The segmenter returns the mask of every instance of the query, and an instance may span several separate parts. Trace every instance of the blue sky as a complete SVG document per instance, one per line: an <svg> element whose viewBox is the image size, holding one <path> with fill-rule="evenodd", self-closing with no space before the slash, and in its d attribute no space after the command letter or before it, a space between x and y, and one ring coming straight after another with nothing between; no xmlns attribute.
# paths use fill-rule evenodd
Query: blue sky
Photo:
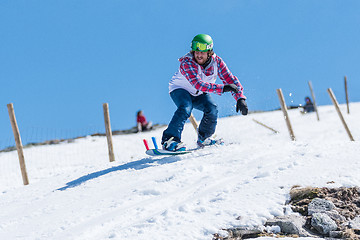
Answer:
<svg viewBox="0 0 360 240"><path fill-rule="evenodd" d="M214 41L214 50L225 62L242 83L250 111L275 109L280 107L276 92L276 88L282 88L288 105L304 104L304 96L310 95L307 81L312 81L318 105L330 105L331 101L326 91L330 86L341 104L345 102L344 75L348 77L350 102L360 102L360 43L360 0L226 0L222 1L208 0L157 1L133 0L129 1L119 0L100 1L96 0L1 0L0 5L0 148L14 143L6 103L14 103L15 112L23 141L37 141L55 137L59 138L91 133L95 131L105 131L102 108L104 102L109 103L112 130L126 129L135 125L135 115L139 108L143 110L147 118L155 123L167 124L176 108L168 94L168 82L179 66L177 59L189 51L192 38L197 34L204 33L211 35ZM235 102L229 93L219 97L214 95L219 106L220 116L235 115ZM195 117L200 118L201 114L195 111Z"/></svg>

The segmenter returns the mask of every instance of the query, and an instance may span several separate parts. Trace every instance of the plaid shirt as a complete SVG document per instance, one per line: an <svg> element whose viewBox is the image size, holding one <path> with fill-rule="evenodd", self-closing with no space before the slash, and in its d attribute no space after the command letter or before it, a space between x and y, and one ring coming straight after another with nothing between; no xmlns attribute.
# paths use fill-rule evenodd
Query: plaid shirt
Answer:
<svg viewBox="0 0 360 240"><path fill-rule="evenodd" d="M198 72L198 68L199 64L192 58L187 57L183 57L179 59L180 63L180 71L183 76L188 80L193 87L200 91L204 92L215 93L221 95L223 92L223 88L225 84L236 84L240 92L236 93L231 92L236 101L241 98L247 99L243 94L243 88L237 77L232 74L228 68L223 60L218 56L214 54L211 60L216 62L218 69L218 77L222 80L223 84L210 83L202 81L199 73ZM211 63L204 69L201 65L200 67L204 74L207 76L214 74L214 67Z"/></svg>

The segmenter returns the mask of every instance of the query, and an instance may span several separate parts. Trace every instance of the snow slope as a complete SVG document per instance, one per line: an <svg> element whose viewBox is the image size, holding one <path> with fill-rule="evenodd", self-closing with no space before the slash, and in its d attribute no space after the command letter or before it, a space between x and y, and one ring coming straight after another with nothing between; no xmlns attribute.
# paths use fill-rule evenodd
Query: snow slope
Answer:
<svg viewBox="0 0 360 240"><path fill-rule="evenodd" d="M219 232L226 234L220 229L242 226L250 226L262 225L269 218L289 213L289 208L284 208L285 203L289 198L289 190L294 185L323 187L360 186L360 121L360 103L350 104L351 114L345 114L346 106L341 105L344 116L356 141L351 143L333 105L319 107L320 121L317 121L315 114L301 115L298 109L288 111L297 141L291 142L281 110L219 119L217 134L225 139L227 144L223 146L203 149L190 154L172 157L151 158L145 155L145 149L142 143L143 138L150 140L151 136L156 136L159 140L163 129L152 132L118 136L113 137L116 161L111 164L108 159L106 137L89 137L70 143L30 148L24 150L30 185L23 187L16 152L0 153L0 239L85 239L89 240L110 239L211 239L213 234ZM188 122L183 133L183 140L190 147L195 147L196 135L192 125ZM253 118L281 132L276 134L254 122Z"/></svg>

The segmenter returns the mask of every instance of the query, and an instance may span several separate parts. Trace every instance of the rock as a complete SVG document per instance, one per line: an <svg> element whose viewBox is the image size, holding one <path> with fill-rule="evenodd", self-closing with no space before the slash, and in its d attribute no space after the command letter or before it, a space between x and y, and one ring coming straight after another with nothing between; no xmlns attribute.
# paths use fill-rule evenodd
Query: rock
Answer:
<svg viewBox="0 0 360 240"><path fill-rule="evenodd" d="M228 230L233 238L225 238L229 240L243 239L251 237L273 235L280 236L285 236L289 237L290 235L304 237L324 238L330 240L339 239L356 240L360 240L360 188L356 187L348 188L344 187L336 188L314 188L310 187L302 188L295 186L290 190L290 199L285 207L286 211L284 211L285 216L275 218L267 221L265 225L266 232L247 230L243 229L236 229ZM288 215L290 212L290 207L292 211L302 214L304 216L297 216L292 214Z"/></svg>
<svg viewBox="0 0 360 240"><path fill-rule="evenodd" d="M290 190L290 194L291 202L293 203L306 199L312 199L316 197L318 197L319 189L319 188L308 187L302 188L297 187L299 186L295 186Z"/></svg>
<svg viewBox="0 0 360 240"><path fill-rule="evenodd" d="M352 220L348 222L348 227L351 229L356 229L360 230L360 216L355 217L353 220Z"/></svg>
<svg viewBox="0 0 360 240"><path fill-rule="evenodd" d="M338 227L334 220L331 219L327 214L323 213L314 213L312 216L311 222L311 226L315 228L319 233L325 235L329 235L330 231L334 231L337 230Z"/></svg>
<svg viewBox="0 0 360 240"><path fill-rule="evenodd" d="M329 237L332 238L342 238L343 236L343 232L341 231L330 231L329 233Z"/></svg>
<svg viewBox="0 0 360 240"><path fill-rule="evenodd" d="M342 223L346 221L346 218L343 216L339 214L339 212L335 210L333 210L324 212L326 214L333 220L338 223Z"/></svg>
<svg viewBox="0 0 360 240"><path fill-rule="evenodd" d="M291 206L292 211L297 212L298 212L302 215L307 215L308 210L308 206L312 199L317 198L320 190L321 189L311 187L299 188L299 186L294 186L290 191L290 201L288 202Z"/></svg>
<svg viewBox="0 0 360 240"><path fill-rule="evenodd" d="M302 216L292 215L287 215L285 216L280 216L273 219L268 220L265 225L266 226L279 226L281 230L282 233L287 234L293 234L298 235L301 237L307 237L314 236L307 232L304 228L306 222L306 218Z"/></svg>
<svg viewBox="0 0 360 240"><path fill-rule="evenodd" d="M327 199L332 201L337 208L337 211L343 216L348 219L352 219L359 215L360 215L360 200L359 189L358 187L354 187L350 188L340 187L342 188L322 188L319 194L319 198L322 198Z"/></svg>
<svg viewBox="0 0 360 240"><path fill-rule="evenodd" d="M228 231L230 239L231 238L238 238L242 239L249 238L254 238L259 237L259 235L263 232L259 229L253 229L243 228L239 227L241 228L228 229L225 231Z"/></svg>
<svg viewBox="0 0 360 240"><path fill-rule="evenodd" d="M273 225L275 226L267 226L265 230L267 233L272 233L276 234L281 232L281 228L277 225Z"/></svg>
<svg viewBox="0 0 360 240"><path fill-rule="evenodd" d="M323 199L318 198L314 198L310 203L308 206L308 215L312 215L315 213L320 213L333 210L335 207L335 206L331 201Z"/></svg>

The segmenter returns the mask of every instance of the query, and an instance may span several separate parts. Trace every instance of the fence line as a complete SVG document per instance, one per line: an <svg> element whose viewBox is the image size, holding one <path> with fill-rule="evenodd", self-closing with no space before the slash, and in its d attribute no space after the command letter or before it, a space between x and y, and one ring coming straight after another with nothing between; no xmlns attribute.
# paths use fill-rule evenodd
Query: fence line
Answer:
<svg viewBox="0 0 360 240"><path fill-rule="evenodd" d="M52 169L56 172L60 166L65 169L69 166L74 166L73 160L76 160L75 164L91 163L89 162L95 158L87 159L86 158L91 155L88 153L89 149L87 146L90 142L83 141L87 144L80 145L74 144L72 148L67 145L66 151L63 151L64 148L56 148L56 144L76 141L76 139L92 135L96 133L104 132L104 126L91 126L83 128L63 128L39 127L35 126L25 127L21 126L21 132L23 143L26 143L24 151L25 151L26 161L28 166L31 171L34 171L34 167L33 163L36 162L37 172L41 172L45 176L52 174L47 172ZM1 151L4 147L8 147L15 144L12 136L8 136L7 140L3 135L0 141L0 180L7 178L2 176L4 172L10 179L16 177L17 181L19 179L18 172L14 172L14 165L6 165L6 164L13 161L15 152L5 154ZM54 145L53 147L45 148L39 148L34 151L27 151L26 147L27 143L31 145L29 147L36 145ZM296 140L290 124L288 115L284 113L284 117L287 125L290 125L289 131L291 139ZM282 102L279 92L282 94L281 89L277 89L282 108L287 109L286 106L285 101ZM102 137L100 141L102 150L103 148L106 153L106 140ZM197 126L197 121L191 116L190 120L195 130ZM133 159L124 157L123 154L128 155L126 151L121 153L121 159ZM45 167L40 166L44 163L45 164L49 164ZM103 158L105 154L101 153L101 157ZM103 164L100 160L98 164ZM10 182L14 180L9 180Z"/></svg>
<svg viewBox="0 0 360 240"><path fill-rule="evenodd" d="M32 126L28 127L20 127L21 132L23 147L25 148L33 146L42 145L55 144L63 142L71 142L76 139L85 137L90 135L97 134L104 131L102 126L92 126L81 128L57 128L47 127ZM14 142L14 136L9 135L7 136L1 136L0 143L0 152L2 152L15 149Z"/></svg>

